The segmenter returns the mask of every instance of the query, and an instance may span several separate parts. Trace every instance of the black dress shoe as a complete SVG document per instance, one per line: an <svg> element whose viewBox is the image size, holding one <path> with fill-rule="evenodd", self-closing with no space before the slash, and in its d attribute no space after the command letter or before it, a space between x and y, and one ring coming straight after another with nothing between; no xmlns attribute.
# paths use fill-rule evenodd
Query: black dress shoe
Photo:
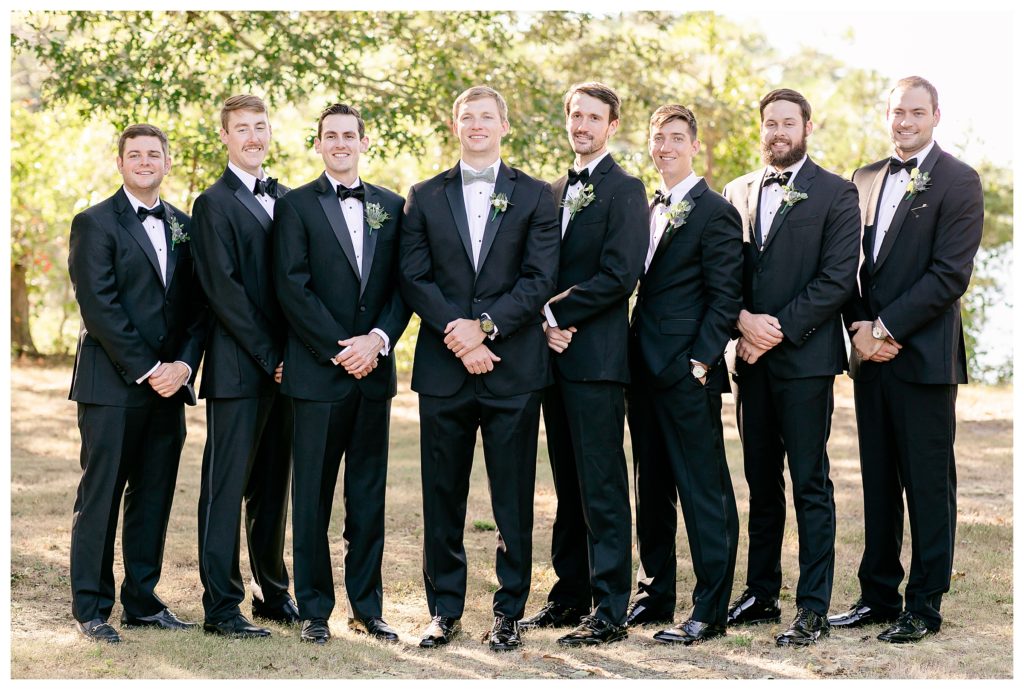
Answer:
<svg viewBox="0 0 1024 690"><path fill-rule="evenodd" d="M322 618L316 618L303 621L301 626L300 641L320 645L326 644L331 636L329 625L327 620Z"/></svg>
<svg viewBox="0 0 1024 690"><path fill-rule="evenodd" d="M252 606L252 611L254 618L259 618L287 625L297 625L302 622L296 604L292 598L288 595L283 603L275 607L271 607L254 599Z"/></svg>
<svg viewBox="0 0 1024 690"><path fill-rule="evenodd" d="M149 616L133 616L126 613L122 614L121 622L123 626L128 628L135 627L154 627L166 630L187 630L199 627L197 623L181 621L173 612L165 608L156 614Z"/></svg>
<svg viewBox="0 0 1024 690"><path fill-rule="evenodd" d="M723 636L727 633L723 625L714 625L698 621L691 618L668 629L660 631L654 635L654 639L663 643L692 645Z"/></svg>
<svg viewBox="0 0 1024 690"><path fill-rule="evenodd" d="M610 643L625 639L629 635L626 627L604 621L592 615L588 615L582 619L578 627L557 640L558 645L573 647L598 645Z"/></svg>
<svg viewBox="0 0 1024 690"><path fill-rule="evenodd" d="M626 627L632 627L640 625L655 624L663 624L672 622L673 611L666 612L661 610L655 610L646 605L643 601L638 602L634 601L628 605L625 623Z"/></svg>
<svg viewBox="0 0 1024 690"><path fill-rule="evenodd" d="M450 643L461 631L461 624L458 618L442 616L434 616L422 636L419 645L422 648L434 648Z"/></svg>
<svg viewBox="0 0 1024 690"><path fill-rule="evenodd" d="M917 642L930 634L934 634L937 630L930 628L923 619L911 612L905 610L897 619L894 624L877 636L880 641L899 644Z"/></svg>
<svg viewBox="0 0 1024 690"><path fill-rule="evenodd" d="M490 632L485 636L487 640L489 648L494 651L510 651L518 648L522 646L522 640L520 634L518 621L502 615L496 615Z"/></svg>
<svg viewBox="0 0 1024 690"><path fill-rule="evenodd" d="M781 611L778 598L767 600L758 597L749 590L745 590L743 594L730 605L727 621L727 625L750 625L768 623L779 623L781 619Z"/></svg>
<svg viewBox="0 0 1024 690"><path fill-rule="evenodd" d="M97 618L86 622L80 622L76 621L76 627L84 636L94 641L104 642L114 644L121 642L121 638L117 631L105 620L101 618Z"/></svg>
<svg viewBox="0 0 1024 690"><path fill-rule="evenodd" d="M806 608L799 608L797 614L788 629L776 636L776 644L781 647L788 646L805 646L816 643L822 637L827 637L829 633L829 624L827 618L816 613Z"/></svg>
<svg viewBox="0 0 1024 690"><path fill-rule="evenodd" d="M232 617L219 622L204 621L203 628L205 632L233 638L259 638L271 636L271 630L256 626L239 613Z"/></svg>
<svg viewBox="0 0 1024 690"><path fill-rule="evenodd" d="M519 622L520 629L566 627L579 625L581 619L590 614L589 610L566 605L549 600L538 613L531 617L524 619Z"/></svg>
<svg viewBox="0 0 1024 690"><path fill-rule="evenodd" d="M828 616L829 626L840 628L855 628L882 623L893 623L896 619L897 615L887 615L872 607L865 604L862 599L858 599L845 613Z"/></svg>
<svg viewBox="0 0 1024 690"><path fill-rule="evenodd" d="M398 633L385 622L382 618L376 617L371 617L366 619L356 618L348 618L348 625L349 629L359 634L367 634L379 640L387 642L397 642L399 639Z"/></svg>

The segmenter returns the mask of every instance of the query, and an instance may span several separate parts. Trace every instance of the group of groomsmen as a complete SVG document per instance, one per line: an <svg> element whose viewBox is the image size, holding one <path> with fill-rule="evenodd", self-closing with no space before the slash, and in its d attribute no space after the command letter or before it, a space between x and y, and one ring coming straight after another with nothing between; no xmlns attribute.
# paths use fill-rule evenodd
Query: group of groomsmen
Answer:
<svg viewBox="0 0 1024 690"><path fill-rule="evenodd" d="M353 631L390 642L399 636L383 619L381 572L390 406L397 389L394 348L414 311L421 318L411 382L419 403L424 532L423 573L430 621L418 644L438 648L460 635L468 577L463 535L474 447L481 433L497 538L494 624L485 639L494 651L520 648L524 628L567 627L561 646L600 645L624 639L629 627L664 623L655 640L688 645L724 636L727 626L780 622L781 552L786 512L784 461L788 464L799 534L799 576L793 621L775 637L779 646L811 645L837 627L880 625L883 642L914 642L939 630L941 596L949 589L956 518L955 397L967 374L959 300L967 288L982 232L983 202L979 175L932 141L940 115L935 87L921 77L907 77L889 93L887 116L894 156L856 170L852 183L818 166L805 153L813 127L809 102L793 89L775 89L760 102L762 167L727 184L722 197L692 170L700 148L697 117L684 105L663 105L650 118L649 153L663 183L654 198L615 162L606 145L619 125L620 98L598 81L572 85L563 99L566 129L575 160L567 175L549 185L503 163L499 147L510 126L505 99L491 87L470 87L453 104L452 127L462 150L457 165L410 188L407 199L359 178L359 159L371 144L357 108L337 103L321 112L314 143L325 170L316 180L290 191L263 171L272 131L264 102L252 95L233 96L222 107L220 136L229 157L224 174L194 202L192 218L158 197L171 161L166 135L149 124L128 126L117 143L122 189L73 218L68 265L83 319L70 398L78 402L82 475L75 504L71 546L72 613L85 637L112 643L121 636L107 621L115 601L114 540L123 496L121 625L189 629L155 593L185 428L183 405L197 403L192 385L203 357L207 431L197 518L205 632L232 637L267 637L271 632L244 616L239 556L243 509L252 580L252 618L299 625L303 642L327 643L335 597L328 530L343 457L345 586ZM836 518L827 450L836 374L853 376L864 496L865 534L858 600L845 612L830 617ZM557 579L539 613L525 617L531 581L534 490L541 413L557 496L550 557ZM721 395L731 388L724 351L736 339L733 383L750 500L747 587L730 603L740 523L724 449ZM677 503L682 510L696 582L689 614L675 626ZM627 419L632 439L639 569L633 582L631 519L623 438ZM293 512L294 600L283 555L289 493ZM913 539L909 579L901 596L904 496Z"/></svg>

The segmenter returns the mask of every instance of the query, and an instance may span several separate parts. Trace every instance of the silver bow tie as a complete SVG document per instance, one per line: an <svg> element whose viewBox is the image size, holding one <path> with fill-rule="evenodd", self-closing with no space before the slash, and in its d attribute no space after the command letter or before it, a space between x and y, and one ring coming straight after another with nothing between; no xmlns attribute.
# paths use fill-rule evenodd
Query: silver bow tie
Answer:
<svg viewBox="0 0 1024 690"><path fill-rule="evenodd" d="M495 173L493 167L489 167L481 172L477 172L466 168L462 168L462 179L463 185L469 185L475 182L481 181L493 184L495 181Z"/></svg>

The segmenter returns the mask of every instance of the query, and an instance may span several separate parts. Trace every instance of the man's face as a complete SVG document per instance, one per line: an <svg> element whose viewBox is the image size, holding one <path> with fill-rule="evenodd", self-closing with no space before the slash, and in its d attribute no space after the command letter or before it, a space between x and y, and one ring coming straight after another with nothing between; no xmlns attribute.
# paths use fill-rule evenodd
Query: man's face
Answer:
<svg viewBox="0 0 1024 690"><path fill-rule="evenodd" d="M220 132L221 141L227 148L230 161L246 172L258 177L263 162L266 158L271 137L271 128L266 113L243 109L228 112L228 127Z"/></svg>
<svg viewBox="0 0 1024 690"><path fill-rule="evenodd" d="M315 149L322 157L327 171L334 178L341 181L358 175L358 165L360 154L368 151L369 139L365 136L360 138L357 118L349 114L332 114L324 118L321 128L321 135L314 140Z"/></svg>
<svg viewBox="0 0 1024 690"><path fill-rule="evenodd" d="M761 133L762 158L765 164L780 169L787 167L799 161L806 153L806 138L814 128L812 122L804 123L799 105L791 101L779 100L768 104L765 108L762 116Z"/></svg>
<svg viewBox="0 0 1024 690"><path fill-rule="evenodd" d="M491 155L496 158L500 153L500 143L502 138L510 129L509 123L502 119L497 101L491 97L483 97L465 102L459 105L456 119L453 125L453 131L460 141L463 157L467 154L482 158Z"/></svg>
<svg viewBox="0 0 1024 690"><path fill-rule="evenodd" d="M681 119L674 119L660 126L652 127L649 140L649 150L652 160L666 183L673 186L687 177L692 171L692 159L699 151L699 140L693 139L689 124Z"/></svg>
<svg viewBox="0 0 1024 690"><path fill-rule="evenodd" d="M570 98L569 111L566 117L566 128L573 151L580 156L590 156L599 154L605 149L608 140L618 128L619 120L609 121L612 106L596 98L578 91Z"/></svg>
<svg viewBox="0 0 1024 690"><path fill-rule="evenodd" d="M901 87L894 90L890 96L887 111L887 119L891 139L897 152L905 158L925 147L932 139L934 127L939 123L940 113L934 106L930 94L922 87L914 87L907 89Z"/></svg>
<svg viewBox="0 0 1024 690"><path fill-rule="evenodd" d="M171 158L165 155L160 139L154 136L142 136L125 139L123 153L117 159L117 167L123 179L124 187L136 197L146 196L147 189L158 192L163 178L169 172L171 165Z"/></svg>

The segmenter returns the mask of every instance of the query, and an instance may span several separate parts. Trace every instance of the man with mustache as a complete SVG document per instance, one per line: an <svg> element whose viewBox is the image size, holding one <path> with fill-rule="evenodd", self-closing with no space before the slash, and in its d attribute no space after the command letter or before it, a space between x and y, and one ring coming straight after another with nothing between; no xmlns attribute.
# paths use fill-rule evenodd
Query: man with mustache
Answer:
<svg viewBox="0 0 1024 690"><path fill-rule="evenodd" d="M797 613L791 625L775 638L778 646L806 646L829 634L827 615L831 594L834 563L835 511L827 448L832 413L834 375L844 372L847 362L840 310L854 291L859 253L859 214L856 188L849 182L815 164L806 154L806 139L812 133L811 106L801 94L790 89L776 89L760 101L762 158L766 166L730 182L723 193L742 215L744 235L743 307L737 321L737 415L744 455L744 470L750 493L748 571L745 592L730 606L729 625L780 622L781 554L786 512L784 460L788 462L799 533L799 577L796 594Z"/></svg>

